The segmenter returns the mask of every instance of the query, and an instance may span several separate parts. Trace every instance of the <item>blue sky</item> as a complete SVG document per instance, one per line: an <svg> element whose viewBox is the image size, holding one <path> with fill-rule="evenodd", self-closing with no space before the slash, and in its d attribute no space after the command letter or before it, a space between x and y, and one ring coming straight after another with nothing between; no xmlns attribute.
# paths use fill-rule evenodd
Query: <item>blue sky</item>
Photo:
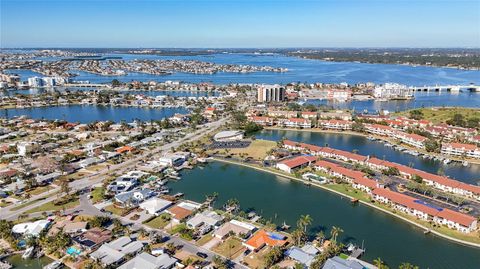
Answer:
<svg viewBox="0 0 480 269"><path fill-rule="evenodd" d="M290 0L269 1L265 0L209 0L149 0L90 0L78 1L70 0L56 1L0 0L1 30L0 47L480 47L480 0L312 0L308 1Z"/></svg>

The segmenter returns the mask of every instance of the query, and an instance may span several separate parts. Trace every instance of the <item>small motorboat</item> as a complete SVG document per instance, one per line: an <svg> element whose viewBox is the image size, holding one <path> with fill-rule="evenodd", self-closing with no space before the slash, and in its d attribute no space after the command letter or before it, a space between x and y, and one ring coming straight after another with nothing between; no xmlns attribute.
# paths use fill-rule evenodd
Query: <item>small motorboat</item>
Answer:
<svg viewBox="0 0 480 269"><path fill-rule="evenodd" d="M22 258L25 259L31 258L33 255L35 247L33 246L28 248L27 248L23 254L22 253Z"/></svg>

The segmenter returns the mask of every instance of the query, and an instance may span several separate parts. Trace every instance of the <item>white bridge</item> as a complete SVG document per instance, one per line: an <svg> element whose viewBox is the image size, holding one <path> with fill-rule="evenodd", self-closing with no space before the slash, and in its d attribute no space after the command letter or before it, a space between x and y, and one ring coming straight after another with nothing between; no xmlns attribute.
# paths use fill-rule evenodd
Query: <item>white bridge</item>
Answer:
<svg viewBox="0 0 480 269"><path fill-rule="evenodd" d="M433 86L423 86L409 87L410 90L415 91L424 91L428 92L432 91L437 92L447 91L454 92L467 91L476 92L480 92L480 86L474 85L437 85Z"/></svg>

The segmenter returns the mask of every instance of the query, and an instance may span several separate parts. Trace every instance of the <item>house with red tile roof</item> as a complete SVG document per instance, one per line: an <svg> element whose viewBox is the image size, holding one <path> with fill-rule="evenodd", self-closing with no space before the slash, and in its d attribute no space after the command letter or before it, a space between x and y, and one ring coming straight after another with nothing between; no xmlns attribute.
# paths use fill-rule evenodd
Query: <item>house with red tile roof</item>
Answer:
<svg viewBox="0 0 480 269"><path fill-rule="evenodd" d="M313 156L309 156L301 155L303 156L299 156L284 160L276 164L276 168L283 171L288 173L292 173L295 170L308 166L317 159L317 158Z"/></svg>
<svg viewBox="0 0 480 269"><path fill-rule="evenodd" d="M480 148L473 144L455 143L444 143L441 149L441 153L444 154L456 156L461 156L473 158L480 158Z"/></svg>
<svg viewBox="0 0 480 269"><path fill-rule="evenodd" d="M432 221L436 223L441 224L464 233L469 233L477 229L477 219L472 216L430 204L422 200L411 197L407 195L381 188L377 188L372 191L372 196L376 201L387 204L396 209L406 214L417 217L419 219L426 221Z"/></svg>
<svg viewBox="0 0 480 269"><path fill-rule="evenodd" d="M275 247L275 246L282 247L280 246L285 246L287 243L286 237L280 234L268 232L262 229L257 232L249 239L245 242L242 243L244 246L253 251L257 251L261 249L266 246Z"/></svg>
<svg viewBox="0 0 480 269"><path fill-rule="evenodd" d="M312 123L311 120L302 118L287 118L289 119L280 120L279 119L278 124L284 127L295 128L310 128L312 127Z"/></svg>
<svg viewBox="0 0 480 269"><path fill-rule="evenodd" d="M337 130L351 130L352 128L352 121L341 120L337 120L333 119L334 120L322 120L318 121L318 126L324 128L324 129Z"/></svg>

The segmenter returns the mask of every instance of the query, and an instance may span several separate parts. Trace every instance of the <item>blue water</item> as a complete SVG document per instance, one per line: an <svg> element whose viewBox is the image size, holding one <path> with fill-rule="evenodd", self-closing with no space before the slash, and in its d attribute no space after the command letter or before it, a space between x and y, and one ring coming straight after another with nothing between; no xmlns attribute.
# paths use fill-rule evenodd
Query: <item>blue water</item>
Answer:
<svg viewBox="0 0 480 269"><path fill-rule="evenodd" d="M393 112L425 107L440 107L444 106L447 107L456 106L476 108L480 108L480 92L471 92L451 93L445 92L441 93L435 92L415 92L415 99L411 100L401 100L379 101L372 100L364 101L360 101L356 100L348 102L338 102L323 100L306 100L306 104L324 105L340 109L351 109L361 113L365 110L371 112L377 112L383 110L387 110Z"/></svg>
<svg viewBox="0 0 480 269"><path fill-rule="evenodd" d="M75 80L86 80L97 83L107 82L116 79L126 82L134 80L140 80L144 81L151 80L157 81L174 80L189 82L211 82L219 84L240 83L275 83L308 82L338 83L345 82L349 83L368 82L382 83L387 82L395 82L417 86L441 84L466 84L471 83L480 84L480 71L470 71L448 68L426 67L417 67L402 65L357 63L351 62L330 62L277 55L231 54L222 54L191 56L166 56L119 54L108 54L105 56L121 56L124 60L139 59L180 59L206 61L222 64L244 64L260 66L264 65L288 68L289 72L282 73L266 72L259 72L243 74L221 72L213 75L180 73L164 76L133 73L126 76L103 76L82 72Z"/></svg>
<svg viewBox="0 0 480 269"><path fill-rule="evenodd" d="M464 182L475 185L480 184L480 165L474 164L470 164L467 168L458 163L451 163L446 165L439 161L429 159L425 159L392 149L394 148L386 147L381 141L371 141L362 136L343 134L317 133L313 132L282 130L264 130L255 134L255 138L277 141L286 138L295 141L323 146L327 145L330 147L351 152L357 149L359 154L367 156L368 155L409 166L410 165L414 168L436 174L441 170L446 175Z"/></svg>
<svg viewBox="0 0 480 269"><path fill-rule="evenodd" d="M172 116L176 113L186 113L189 111L184 108L169 108L159 109L155 108L119 107L85 105L84 105L74 105L70 106L65 106L43 107L34 108L12 109L6 109L0 110L0 117L9 117L25 115L31 118L38 119L48 119L52 120L57 119L66 120L70 122L74 122L87 123L95 121L104 121L109 120L117 123L122 121L131 122L137 119L144 121L157 120Z"/></svg>

